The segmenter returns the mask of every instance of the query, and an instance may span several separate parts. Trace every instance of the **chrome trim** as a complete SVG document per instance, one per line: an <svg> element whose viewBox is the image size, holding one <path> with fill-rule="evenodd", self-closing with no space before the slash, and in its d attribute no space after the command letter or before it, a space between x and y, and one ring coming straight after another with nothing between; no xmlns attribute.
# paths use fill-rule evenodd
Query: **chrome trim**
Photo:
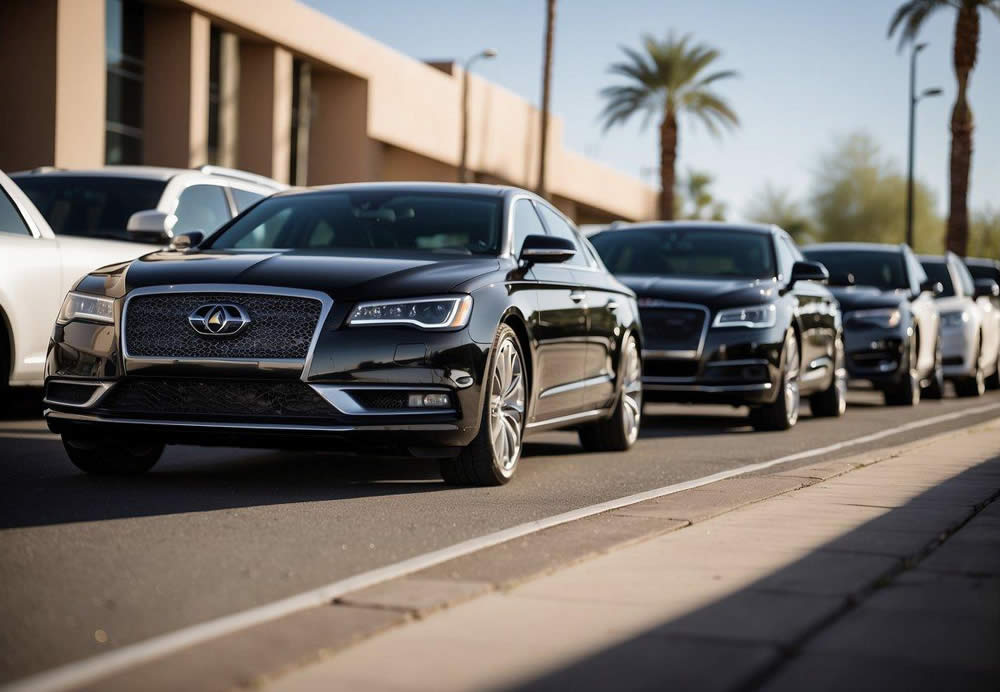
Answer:
<svg viewBox="0 0 1000 692"><path fill-rule="evenodd" d="M441 392L450 393L449 388L436 386L406 388L395 386L352 386L311 384L310 387L341 413L348 415L377 416L428 415L434 414L443 415L456 413L455 408L410 409L367 409L360 405L346 390L380 390L414 392Z"/></svg>
<svg viewBox="0 0 1000 692"><path fill-rule="evenodd" d="M458 424L407 424L385 425L320 426L308 425L256 423L233 423L190 421L177 421L153 419L138 419L120 418L62 412L47 409L44 413L44 417L75 421L108 424L128 424L177 427L250 430L321 432L346 432L371 430L376 431L414 431L444 432L458 430Z"/></svg>
<svg viewBox="0 0 1000 692"><path fill-rule="evenodd" d="M651 309L668 308L693 309L704 311L705 315L701 336L696 350L650 350L651 357L680 358L700 358L704 347L711 320L711 312L706 305L670 301L653 298L647 298L645 304L639 302L638 307L641 315L643 308ZM643 350L643 357L646 357L647 350ZM671 354L669 355L654 355L656 354Z"/></svg>
<svg viewBox="0 0 1000 692"><path fill-rule="evenodd" d="M51 378L46 383L46 391L48 384L68 384L78 386L89 386L97 388L85 403L73 403L61 401L47 397L43 397L43 403L52 404L77 408L89 408L98 402L115 383L96 382L92 381L57 378Z"/></svg>
<svg viewBox="0 0 1000 692"><path fill-rule="evenodd" d="M529 423L524 427L527 429L538 428L538 427L571 422L582 419L592 418L606 413L606 411L594 409L589 411L577 413Z"/></svg>
<svg viewBox="0 0 1000 692"><path fill-rule="evenodd" d="M280 369L292 369L290 363L301 364L301 378L304 382L308 376L320 335L333 305L333 299L323 292L304 289L292 289L281 287L247 284L183 284L181 285L161 285L138 288L131 291L124 298L120 331L123 359L123 371L128 374L130 361L139 364L165 364L184 363L214 365L239 365L246 366L254 364L261 369L271 369L273 365ZM255 295L274 295L312 299L320 301L321 309L312 340L304 360L294 359L228 359L187 357L181 358L147 357L136 357L129 354L126 341L126 329L129 302L136 296L167 294L172 293L239 293Z"/></svg>
<svg viewBox="0 0 1000 692"><path fill-rule="evenodd" d="M564 393L588 387L611 382L613 378L609 375L602 375L552 387L544 391L539 394L539 399Z"/></svg>
<svg viewBox="0 0 1000 692"><path fill-rule="evenodd" d="M653 391L684 391L710 393L745 392L767 391L773 388L772 383L766 383L742 385L725 385L715 386L705 385L661 384L651 383L644 379L643 384L646 389Z"/></svg>
<svg viewBox="0 0 1000 692"><path fill-rule="evenodd" d="M413 299L393 299L366 301L357 303L346 321L346 325L350 327L408 325L427 330L455 330L464 328L471 317L473 299L471 295L464 294L447 295L417 298ZM373 306L439 302L455 301L446 320L439 324L430 324L411 319L383 320L362 320L354 321L354 316L360 308ZM460 325L452 325L460 307L467 300L471 304L466 314L464 323Z"/></svg>
<svg viewBox="0 0 1000 692"><path fill-rule="evenodd" d="M704 367L742 366L763 365L767 365L770 363L765 359L735 359L733 360L724 360L707 362Z"/></svg>

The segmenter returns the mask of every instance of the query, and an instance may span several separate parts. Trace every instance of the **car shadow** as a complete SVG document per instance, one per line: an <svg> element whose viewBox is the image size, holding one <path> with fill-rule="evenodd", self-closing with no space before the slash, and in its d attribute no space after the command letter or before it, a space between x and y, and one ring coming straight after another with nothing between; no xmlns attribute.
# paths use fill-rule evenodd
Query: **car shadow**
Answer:
<svg viewBox="0 0 1000 692"><path fill-rule="evenodd" d="M25 388L17 387L0 390L0 421L30 418L40 418L44 407L42 401L42 388Z"/></svg>

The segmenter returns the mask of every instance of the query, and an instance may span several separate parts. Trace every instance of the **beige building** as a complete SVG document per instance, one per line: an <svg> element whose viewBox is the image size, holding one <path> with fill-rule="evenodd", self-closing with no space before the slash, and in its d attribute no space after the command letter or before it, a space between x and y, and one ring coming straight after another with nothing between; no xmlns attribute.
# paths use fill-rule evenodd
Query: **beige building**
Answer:
<svg viewBox="0 0 1000 692"><path fill-rule="evenodd" d="M462 68L450 63L426 64L401 54L294 0L1 0L0 11L0 167L9 171L47 165L75 168L117 163L190 167L208 163L239 167L299 185L374 180L456 180L459 162ZM517 95L470 74L468 162L476 180L533 187L537 178L539 112ZM552 117L548 151L548 187L554 202L581 224L653 217L657 191L637 180L563 148L562 119Z"/></svg>

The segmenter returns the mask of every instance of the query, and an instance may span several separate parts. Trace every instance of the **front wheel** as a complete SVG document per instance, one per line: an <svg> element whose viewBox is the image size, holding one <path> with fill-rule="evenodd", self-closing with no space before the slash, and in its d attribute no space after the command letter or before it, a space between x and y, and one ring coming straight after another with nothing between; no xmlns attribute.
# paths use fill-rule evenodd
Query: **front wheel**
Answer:
<svg viewBox="0 0 1000 692"><path fill-rule="evenodd" d="M610 418L582 426L579 430L579 438L582 445L586 450L595 452L614 451L625 451L631 448L638 438L641 422L643 401L641 359L635 337L629 336L622 354L621 369L619 375L622 385L614 411Z"/></svg>
<svg viewBox="0 0 1000 692"><path fill-rule="evenodd" d="M844 349L842 341L838 338L835 350L834 366L835 370L833 380L827 390L816 394L810 397L810 407L813 415L819 417L840 417L846 412L847 404L846 396L847 392L847 377L844 359Z"/></svg>
<svg viewBox="0 0 1000 692"><path fill-rule="evenodd" d="M501 325L495 338L492 360L484 382L485 396L479 431L473 441L454 458L441 459L440 471L445 482L455 485L497 486L507 483L513 475L522 451L526 401L526 373L521 347L514 331L508 325Z"/></svg>
<svg viewBox="0 0 1000 692"><path fill-rule="evenodd" d="M982 365L982 340L981 336L976 350L975 363L975 370L973 375L956 380L955 385L956 394L960 397L978 397L983 395L986 390L985 374Z"/></svg>
<svg viewBox="0 0 1000 692"><path fill-rule="evenodd" d="M105 475L136 475L148 471L158 462L164 450L163 442L134 440L93 440L68 437L64 435L62 439L65 451L73 464L86 473Z"/></svg>
<svg viewBox="0 0 1000 692"><path fill-rule="evenodd" d="M905 370L899 383L885 391L884 395L886 404L892 406L904 406L913 407L919 404L921 395L920 382L917 366L917 348L915 339L911 337L908 343L908 350L904 364Z"/></svg>
<svg viewBox="0 0 1000 692"><path fill-rule="evenodd" d="M789 329L786 334L783 349L783 364L780 383L780 390L774 403L750 409L750 422L754 429L759 431L772 430L788 430L796 424L799 416L800 400L799 377L801 364L798 343L793 330Z"/></svg>
<svg viewBox="0 0 1000 692"><path fill-rule="evenodd" d="M944 386L943 361L939 342L936 347L935 354L935 367L930 377L927 385L922 394L924 398L932 400L941 400L944 396Z"/></svg>

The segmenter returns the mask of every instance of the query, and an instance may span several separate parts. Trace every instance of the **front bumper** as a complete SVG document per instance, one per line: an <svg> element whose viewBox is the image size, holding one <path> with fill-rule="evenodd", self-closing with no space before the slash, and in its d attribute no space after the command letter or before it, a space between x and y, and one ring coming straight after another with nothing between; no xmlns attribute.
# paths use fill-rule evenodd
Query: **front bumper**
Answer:
<svg viewBox="0 0 1000 692"><path fill-rule="evenodd" d="M908 336L906 330L902 328L887 329L873 328L853 328L846 326L844 333L844 341L846 356L846 365L849 379L867 381L878 387L892 386L898 384L907 373L904 366Z"/></svg>

